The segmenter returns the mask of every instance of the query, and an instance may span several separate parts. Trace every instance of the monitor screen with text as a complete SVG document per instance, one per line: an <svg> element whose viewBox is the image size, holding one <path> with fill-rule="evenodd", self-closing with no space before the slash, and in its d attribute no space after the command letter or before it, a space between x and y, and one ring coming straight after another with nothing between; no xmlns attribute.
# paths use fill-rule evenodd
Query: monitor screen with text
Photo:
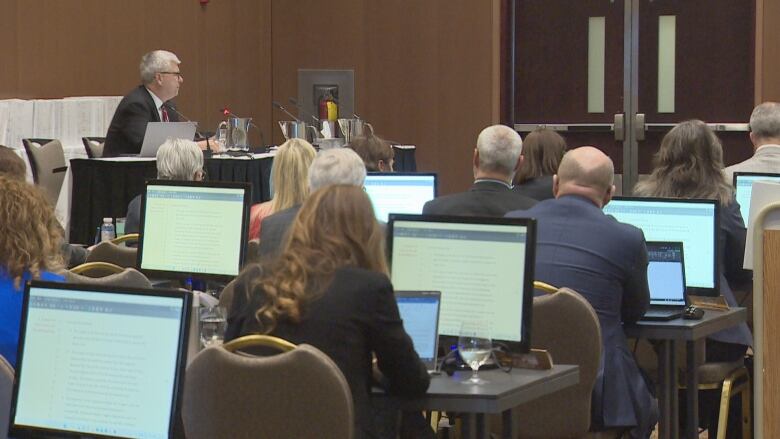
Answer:
<svg viewBox="0 0 780 439"><path fill-rule="evenodd" d="M437 196L437 178L435 173L369 173L365 180L364 187L371 201L378 220L387 222L390 213L409 214L421 214L424 204Z"/></svg>
<svg viewBox="0 0 780 439"><path fill-rule="evenodd" d="M426 290L441 291L441 305L439 325L439 335L458 336L463 321L476 319L490 323L491 338L516 344L527 350L530 309L533 291L533 256L535 252L535 222L531 219L506 219L409 215L391 215L389 226L389 245L392 283L397 290Z"/></svg>
<svg viewBox="0 0 780 439"><path fill-rule="evenodd" d="M11 425L14 436L25 437L32 431L49 433L38 437L58 437L57 432L76 433L90 437L165 439L172 438L182 384L191 301L189 292L162 290L138 290L34 282L27 287L20 335L19 358L12 410Z"/></svg>
<svg viewBox="0 0 780 439"><path fill-rule="evenodd" d="M138 266L150 276L169 277L189 277L230 279L238 274L242 265L245 249L250 186L234 183L205 183L152 181L147 183L142 205L141 237L139 241Z"/></svg>
<svg viewBox="0 0 780 439"><path fill-rule="evenodd" d="M605 213L613 216L620 222L634 225L643 231L646 241L682 242L685 256L684 263L686 286L690 295L711 295L717 293L718 283L718 203L714 200L696 200L628 197L615 197L604 208Z"/></svg>
<svg viewBox="0 0 780 439"><path fill-rule="evenodd" d="M734 174L734 183L736 200L739 204L741 214L746 227L749 223L749 216L752 192L752 186L755 181L769 181L780 182L780 174L766 173L742 173L738 172Z"/></svg>

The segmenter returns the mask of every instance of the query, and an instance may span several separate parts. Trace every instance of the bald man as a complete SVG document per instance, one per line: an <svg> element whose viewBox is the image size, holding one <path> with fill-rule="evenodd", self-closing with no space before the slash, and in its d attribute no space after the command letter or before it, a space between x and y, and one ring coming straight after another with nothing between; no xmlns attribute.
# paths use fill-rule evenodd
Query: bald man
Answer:
<svg viewBox="0 0 780 439"><path fill-rule="evenodd" d="M542 201L529 210L510 212L507 217L532 217L538 220L535 279L560 287L569 287L581 294L593 306L599 318L602 334L603 354L592 398L592 425L594 429L632 427L632 437L647 438L658 419L657 401L652 396L631 353L621 324L636 322L649 307L649 292L647 280L648 259L644 236L639 228L619 222L601 210L610 200L614 191L613 181L614 170L612 161L597 148L586 146L565 153L553 182L554 199Z"/></svg>

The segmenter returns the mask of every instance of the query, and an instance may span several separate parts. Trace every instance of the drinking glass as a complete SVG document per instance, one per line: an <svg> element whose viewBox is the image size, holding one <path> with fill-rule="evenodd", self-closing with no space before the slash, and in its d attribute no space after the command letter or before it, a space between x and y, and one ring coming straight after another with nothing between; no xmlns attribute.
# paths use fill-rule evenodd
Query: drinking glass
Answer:
<svg viewBox="0 0 780 439"><path fill-rule="evenodd" d="M199 308L200 339L201 347L205 348L216 345L221 345L224 339L224 335L226 328L226 315L225 308L217 306L211 307L203 307Z"/></svg>
<svg viewBox="0 0 780 439"><path fill-rule="evenodd" d="M472 369L473 373L469 380L464 381L465 384L470 384L477 385L487 382L478 376L478 369L490 359L492 352L492 342L490 336L490 328L488 322L479 320L472 321L464 321L461 326L460 335L458 341L458 352L464 362Z"/></svg>

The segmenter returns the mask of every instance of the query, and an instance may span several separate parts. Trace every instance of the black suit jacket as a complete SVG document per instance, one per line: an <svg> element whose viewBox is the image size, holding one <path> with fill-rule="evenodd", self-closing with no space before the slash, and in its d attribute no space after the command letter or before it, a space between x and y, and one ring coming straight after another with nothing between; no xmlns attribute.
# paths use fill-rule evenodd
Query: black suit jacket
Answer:
<svg viewBox="0 0 780 439"><path fill-rule="evenodd" d="M304 305L301 321L297 324L285 319L280 319L271 334L296 344L307 343L320 349L336 363L349 383L355 406L356 438L374 437L375 428L370 409L370 390L372 383L372 353L376 355L378 366L386 379L385 386L390 394L409 397L424 395L429 384L429 377L426 368L416 353L411 340L404 330L395 299L392 285L386 275L358 268L342 268L337 270L329 286L319 295ZM258 265L253 265L237 278L225 338L227 340L262 331L254 316L256 310L264 304L266 298L262 291L253 294L246 289L250 282L262 274Z"/></svg>
<svg viewBox="0 0 780 439"><path fill-rule="evenodd" d="M509 187L499 182L486 180L474 183L468 191L439 197L426 203L423 208L423 214L469 216L502 217L509 211L527 209L536 204L535 200L514 192Z"/></svg>
<svg viewBox="0 0 780 439"><path fill-rule="evenodd" d="M287 232L293 220L302 206L298 205L275 213L263 219L259 239L259 256L261 260L266 260L274 258L280 253Z"/></svg>
<svg viewBox="0 0 780 439"><path fill-rule="evenodd" d="M516 185L513 187L513 191L538 201L554 198L553 191L553 175L547 175L532 179Z"/></svg>
<svg viewBox="0 0 780 439"><path fill-rule="evenodd" d="M103 157L114 157L124 154L139 154L142 146L146 128L147 122L160 122L160 117L151 94L143 85L135 88L122 99L115 112L107 132ZM178 116L175 109L168 112L170 121L178 121ZM170 108L175 108L169 101L164 104Z"/></svg>

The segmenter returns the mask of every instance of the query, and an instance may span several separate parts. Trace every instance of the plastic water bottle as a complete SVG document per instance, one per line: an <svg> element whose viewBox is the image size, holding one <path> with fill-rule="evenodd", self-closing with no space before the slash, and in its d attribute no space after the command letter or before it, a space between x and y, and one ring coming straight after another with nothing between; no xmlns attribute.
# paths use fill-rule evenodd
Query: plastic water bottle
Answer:
<svg viewBox="0 0 780 439"><path fill-rule="evenodd" d="M112 218L108 217L103 219L103 223L100 229L101 242L104 241L110 241L116 237L115 233L115 229Z"/></svg>

